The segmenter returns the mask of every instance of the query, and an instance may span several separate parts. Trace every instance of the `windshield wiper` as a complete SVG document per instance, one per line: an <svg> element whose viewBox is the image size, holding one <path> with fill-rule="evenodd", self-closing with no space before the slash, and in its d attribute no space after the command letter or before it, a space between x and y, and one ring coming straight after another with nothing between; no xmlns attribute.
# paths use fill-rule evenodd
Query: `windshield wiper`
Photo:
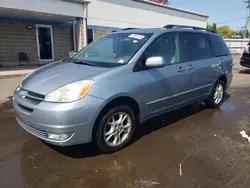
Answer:
<svg viewBox="0 0 250 188"><path fill-rule="evenodd" d="M88 63L84 61L77 60L72 62L76 64L81 64L91 66L95 66L92 64Z"/></svg>

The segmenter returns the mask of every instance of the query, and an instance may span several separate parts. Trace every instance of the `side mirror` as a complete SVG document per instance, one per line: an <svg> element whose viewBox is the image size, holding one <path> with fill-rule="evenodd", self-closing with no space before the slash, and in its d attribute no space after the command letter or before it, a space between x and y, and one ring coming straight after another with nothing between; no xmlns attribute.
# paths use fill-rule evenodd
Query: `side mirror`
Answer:
<svg viewBox="0 0 250 188"><path fill-rule="evenodd" d="M146 60L146 64L145 64L147 68L161 68L165 66L166 66L166 62L164 58L165 57L158 56L156 57L151 57Z"/></svg>

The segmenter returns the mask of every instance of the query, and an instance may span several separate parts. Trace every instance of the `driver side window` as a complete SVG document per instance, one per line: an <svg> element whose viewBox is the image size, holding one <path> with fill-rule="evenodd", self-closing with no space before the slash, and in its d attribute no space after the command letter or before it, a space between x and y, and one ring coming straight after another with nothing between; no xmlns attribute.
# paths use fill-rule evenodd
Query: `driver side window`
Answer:
<svg viewBox="0 0 250 188"><path fill-rule="evenodd" d="M180 62L179 45L177 34L178 33L167 33L161 35L154 40L145 51L144 54L145 61L147 58L159 56L165 57L164 58L167 64L171 64L178 63Z"/></svg>

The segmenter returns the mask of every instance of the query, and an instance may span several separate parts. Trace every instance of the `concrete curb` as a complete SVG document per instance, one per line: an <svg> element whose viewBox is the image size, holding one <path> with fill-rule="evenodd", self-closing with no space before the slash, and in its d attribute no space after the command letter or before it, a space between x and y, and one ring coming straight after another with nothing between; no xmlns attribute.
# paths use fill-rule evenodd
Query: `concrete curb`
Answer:
<svg viewBox="0 0 250 188"><path fill-rule="evenodd" d="M0 75L0 79L5 79L12 78L16 78L23 77L29 74L30 73L24 73L22 74L14 74L6 75L8 74L4 75Z"/></svg>

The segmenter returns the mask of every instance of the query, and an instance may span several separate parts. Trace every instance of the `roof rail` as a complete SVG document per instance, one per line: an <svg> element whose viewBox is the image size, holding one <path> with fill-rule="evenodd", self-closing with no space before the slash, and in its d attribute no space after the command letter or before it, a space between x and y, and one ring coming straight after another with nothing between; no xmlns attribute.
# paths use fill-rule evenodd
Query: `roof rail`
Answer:
<svg viewBox="0 0 250 188"><path fill-rule="evenodd" d="M195 30L201 30L210 32L214 33L218 33L217 32L209 29L198 27L193 26L181 25L175 25L169 24L171 25L167 25L162 28L164 28L168 29L177 28L189 28Z"/></svg>
<svg viewBox="0 0 250 188"><path fill-rule="evenodd" d="M139 29L137 28L126 28L124 29L122 30L128 30Z"/></svg>

